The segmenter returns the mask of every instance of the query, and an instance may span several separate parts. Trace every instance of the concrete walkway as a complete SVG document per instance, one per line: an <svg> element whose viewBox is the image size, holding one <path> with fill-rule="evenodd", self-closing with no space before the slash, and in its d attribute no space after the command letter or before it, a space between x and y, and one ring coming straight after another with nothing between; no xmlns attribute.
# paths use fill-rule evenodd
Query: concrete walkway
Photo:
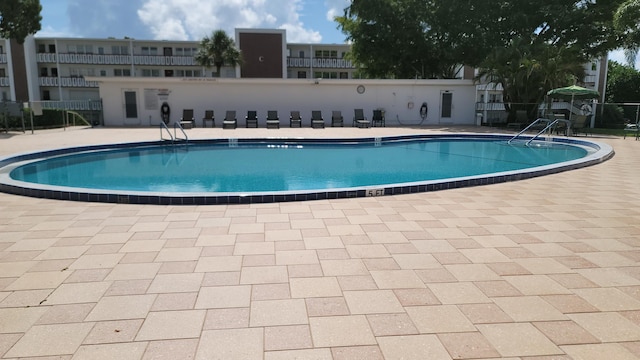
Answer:
<svg viewBox="0 0 640 360"><path fill-rule="evenodd" d="M0 359L267 359L549 359L640 359L640 142L618 138L594 138L615 147L615 158L596 166L523 181L411 195L273 204L214 206L153 206L55 201L0 194ZM0 158L14 153L85 144L154 140L160 136L158 129L95 129L42 130L34 134L0 134ZM197 129L187 130L192 138L229 137L332 137L377 136L446 131L490 131L486 128L266 129Z"/></svg>

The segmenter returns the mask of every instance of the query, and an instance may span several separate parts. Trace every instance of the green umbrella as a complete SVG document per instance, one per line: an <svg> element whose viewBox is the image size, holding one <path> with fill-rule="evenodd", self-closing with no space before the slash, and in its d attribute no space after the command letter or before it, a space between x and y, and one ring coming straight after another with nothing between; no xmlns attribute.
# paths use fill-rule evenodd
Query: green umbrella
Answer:
<svg viewBox="0 0 640 360"><path fill-rule="evenodd" d="M599 92L595 90L582 87L575 85L566 87L558 88L550 90L547 94L553 98L571 99L573 103L573 98L584 99L595 99L599 97Z"/></svg>
<svg viewBox="0 0 640 360"><path fill-rule="evenodd" d="M547 92L547 95L553 98L570 99L572 108L573 107L574 98L583 99L595 99L599 97L599 92L595 90L582 87L575 85L571 86L553 89ZM570 116L569 120L571 120L571 116L574 111L569 111Z"/></svg>

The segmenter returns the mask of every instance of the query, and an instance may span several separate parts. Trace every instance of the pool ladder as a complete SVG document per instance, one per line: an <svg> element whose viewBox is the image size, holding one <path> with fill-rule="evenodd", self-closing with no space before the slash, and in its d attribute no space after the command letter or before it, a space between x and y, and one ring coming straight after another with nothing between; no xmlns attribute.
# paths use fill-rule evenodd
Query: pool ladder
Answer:
<svg viewBox="0 0 640 360"><path fill-rule="evenodd" d="M539 123L548 123L545 127L534 136L526 142L527 146L541 135L551 129L557 124L561 122L565 123L567 127L567 133L570 133L571 122L569 120L561 119L556 119L552 121L548 119L544 118L538 118L524 129L510 139L507 143L509 144L535 125Z"/></svg>
<svg viewBox="0 0 640 360"><path fill-rule="evenodd" d="M168 126L164 122L160 122L160 136L161 140L169 141L170 140L173 144L177 141L181 141L188 142L188 137L184 129L178 121L174 125L173 135ZM180 129L181 133L182 133L183 137L178 137L177 129ZM169 138L164 137L165 132L168 134Z"/></svg>

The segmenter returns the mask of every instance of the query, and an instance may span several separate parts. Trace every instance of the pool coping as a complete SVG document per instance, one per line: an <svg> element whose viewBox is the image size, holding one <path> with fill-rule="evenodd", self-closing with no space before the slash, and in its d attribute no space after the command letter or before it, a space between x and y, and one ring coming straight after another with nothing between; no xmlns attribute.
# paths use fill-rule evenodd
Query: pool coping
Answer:
<svg viewBox="0 0 640 360"><path fill-rule="evenodd" d="M520 170L436 180L346 188L311 190L250 192L238 193L218 193L212 192L192 193L145 192L61 187L16 181L10 178L9 174L12 169L29 161L80 152L148 146L165 145L168 141L153 141L80 146L19 154L0 159L0 192L31 197L75 201L134 204L177 205L206 205L266 203L300 201L408 194L494 184L520 180L572 170L601 163L613 157L615 153L612 147L606 144L574 138L553 137L544 141L535 141L536 145L548 142L584 146L594 151L581 159ZM444 133L439 134L402 135L379 137L349 138L306 138L284 137L244 138L226 138L189 140L190 144L227 144L231 147L243 144L270 142L278 145L346 144L378 143L384 141L407 141L444 138L451 139L461 139L510 140L514 135L463 133ZM518 141L530 140L532 136L520 136ZM175 142L174 146L181 146L184 142Z"/></svg>

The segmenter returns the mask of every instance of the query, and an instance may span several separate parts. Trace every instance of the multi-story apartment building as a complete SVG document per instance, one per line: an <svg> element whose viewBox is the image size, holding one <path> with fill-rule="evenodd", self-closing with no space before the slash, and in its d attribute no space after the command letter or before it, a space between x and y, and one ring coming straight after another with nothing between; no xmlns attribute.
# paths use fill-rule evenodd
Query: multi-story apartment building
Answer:
<svg viewBox="0 0 640 360"><path fill-rule="evenodd" d="M358 77L356 69L352 62L346 58L351 46L347 44L287 44L288 57L287 58L287 78L294 78L352 79Z"/></svg>
<svg viewBox="0 0 640 360"><path fill-rule="evenodd" d="M346 57L350 45L342 44L287 44L284 30L237 29L236 41L243 53L251 56L239 68L224 66L217 75L214 68L204 68L196 63L194 57L199 47L199 41L167 41L109 38L105 39L28 37L23 46L8 40L0 39L0 99L16 101L54 101L99 100L98 83L86 81L84 77L222 77L309 78L352 79L357 77L356 69ZM264 67L270 61L275 61L276 72ZM253 59L253 54L263 54ZM21 66L26 70L17 71ZM263 41L270 38L275 41Z"/></svg>
<svg viewBox="0 0 640 360"><path fill-rule="evenodd" d="M243 55L243 65L236 67L223 67L218 75L213 68L205 68L197 64L194 57L199 47L199 41L168 41L108 38L104 39L28 37L22 46L13 41L0 39L0 100L19 101L42 101L49 107L71 108L75 110L85 110L98 109L100 96L97 81L87 81L86 77L115 77L186 78L194 77L324 79L359 79L358 70L348 58L350 44L314 44L286 43L286 30L276 29L235 29L235 40ZM491 84L478 84L477 89L476 112L482 113L484 122L495 117L505 116L502 101L502 89ZM586 76L580 83L605 93L606 59L585 64ZM470 79L474 76L473 69L465 68L460 71L460 79Z"/></svg>

